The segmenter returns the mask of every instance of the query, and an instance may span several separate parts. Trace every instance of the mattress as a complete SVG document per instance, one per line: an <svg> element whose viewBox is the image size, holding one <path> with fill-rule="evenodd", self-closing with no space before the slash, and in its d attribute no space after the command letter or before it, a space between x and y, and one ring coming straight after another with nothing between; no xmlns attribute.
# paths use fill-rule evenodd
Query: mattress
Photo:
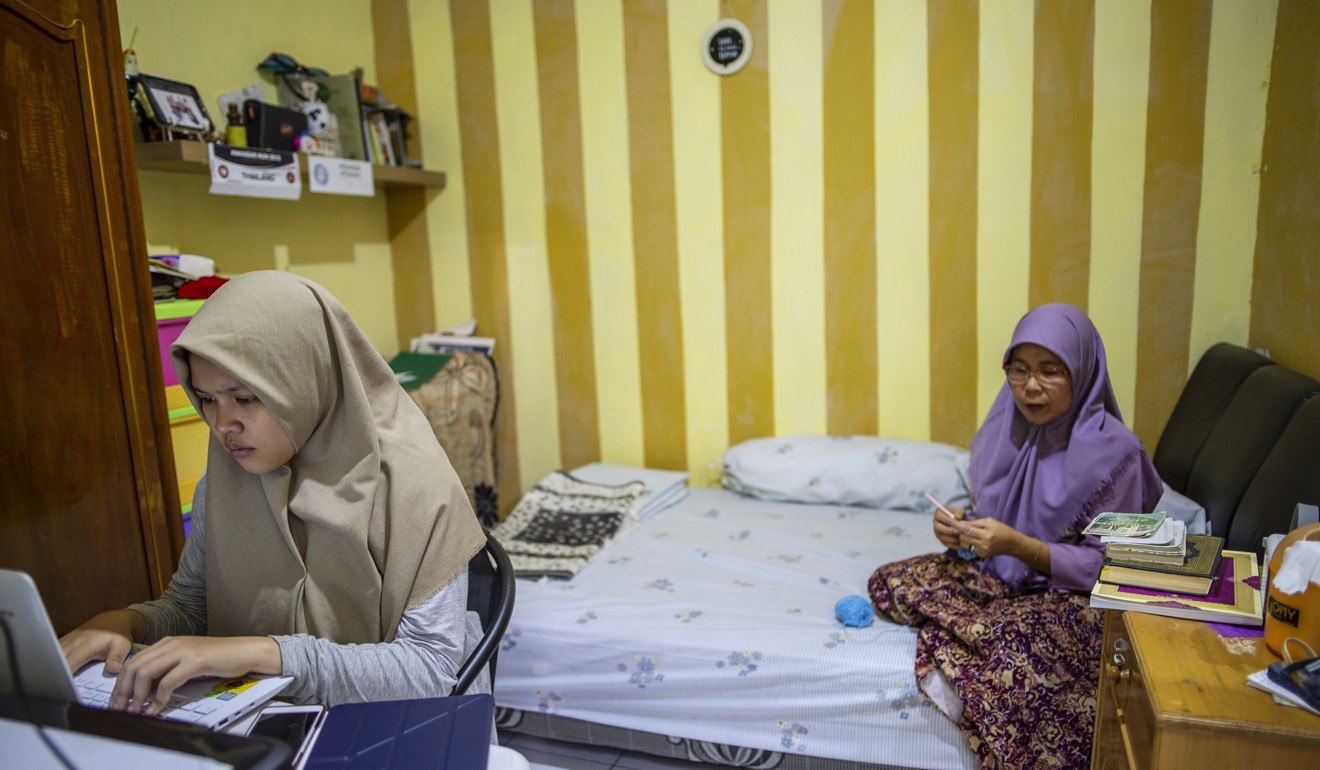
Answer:
<svg viewBox="0 0 1320 770"><path fill-rule="evenodd" d="M915 631L880 619L865 628L845 627L834 618L834 605L842 596L865 595L868 576L881 563L938 549L928 514L760 501L722 490L694 489L685 499L639 523L613 541L570 580L519 580L514 611L499 654L495 698L501 708L779 754L918 768L963 768L976 766L962 734L918 692L913 675Z"/></svg>

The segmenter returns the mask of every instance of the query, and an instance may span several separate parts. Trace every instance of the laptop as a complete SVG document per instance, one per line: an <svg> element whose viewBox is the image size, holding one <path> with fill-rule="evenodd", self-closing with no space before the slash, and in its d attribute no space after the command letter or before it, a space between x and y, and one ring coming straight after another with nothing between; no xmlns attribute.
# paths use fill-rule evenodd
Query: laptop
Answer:
<svg viewBox="0 0 1320 770"><path fill-rule="evenodd" d="M485 770L488 766L493 726L494 702L489 693L446 697L339 704L329 710L299 770L326 770L370 768L376 769L429 767L437 770Z"/></svg>
<svg viewBox="0 0 1320 770"><path fill-rule="evenodd" d="M34 581L26 572L0 568L0 613L8 630L0 634L0 693L21 693L93 707L105 707L116 676L105 673L102 661L90 663L71 675ZM239 719L277 694L293 681L291 677L270 677L251 675L232 679L212 678L196 679L178 688L161 717L216 730ZM11 651L17 663L16 673L9 664Z"/></svg>

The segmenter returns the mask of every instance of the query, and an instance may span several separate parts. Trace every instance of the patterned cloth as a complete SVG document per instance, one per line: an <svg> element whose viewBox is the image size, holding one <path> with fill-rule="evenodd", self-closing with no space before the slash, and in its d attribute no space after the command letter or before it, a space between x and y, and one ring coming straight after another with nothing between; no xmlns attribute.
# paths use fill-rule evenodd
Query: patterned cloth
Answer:
<svg viewBox="0 0 1320 770"><path fill-rule="evenodd" d="M495 464L495 436L494 425L498 400L498 379L492 358L483 353L459 350L451 354L444 366L419 387L408 391L415 403L421 408L463 485L479 521L487 528L494 526L498 519L498 507Z"/></svg>
<svg viewBox="0 0 1320 770"><path fill-rule="evenodd" d="M879 567L869 581L869 594L877 610L899 623L919 627L914 669L919 686L963 731L982 768L1068 768L1089 766L1102 635L1102 611L1090 608L1085 595L1055 592L1009 594L1003 582L981 570L977 564L940 553L914 557ZM946 682L957 698L944 695Z"/></svg>
<svg viewBox="0 0 1320 770"><path fill-rule="evenodd" d="M617 535L627 519L636 519L636 511L647 487L640 481L614 486L585 482L562 471L554 471L537 483L522 499L506 519L492 531L508 553L517 577L535 577L570 578Z"/></svg>

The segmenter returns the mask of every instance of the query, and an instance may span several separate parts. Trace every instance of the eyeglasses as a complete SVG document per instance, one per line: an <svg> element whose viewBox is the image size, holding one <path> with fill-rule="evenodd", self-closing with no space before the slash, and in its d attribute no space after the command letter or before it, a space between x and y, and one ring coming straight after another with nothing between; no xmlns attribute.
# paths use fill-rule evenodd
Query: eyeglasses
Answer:
<svg viewBox="0 0 1320 770"><path fill-rule="evenodd" d="M1004 364L1004 370L1007 380L1014 385L1025 385L1028 380L1034 377L1041 386L1057 386L1067 381L1070 376L1070 372L1066 367L1047 365L1037 370L1031 369L1024 365L1015 363Z"/></svg>

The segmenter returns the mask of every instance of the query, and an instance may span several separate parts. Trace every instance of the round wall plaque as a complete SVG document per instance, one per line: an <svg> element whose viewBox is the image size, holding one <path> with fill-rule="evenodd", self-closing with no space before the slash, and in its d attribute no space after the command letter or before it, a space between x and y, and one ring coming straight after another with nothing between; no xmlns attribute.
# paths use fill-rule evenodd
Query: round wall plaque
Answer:
<svg viewBox="0 0 1320 770"><path fill-rule="evenodd" d="M734 19L721 19L710 28L705 37L702 54L706 64L710 70L720 75L728 75L736 73L744 67L750 58L753 47L752 37L747 27L742 23Z"/></svg>

